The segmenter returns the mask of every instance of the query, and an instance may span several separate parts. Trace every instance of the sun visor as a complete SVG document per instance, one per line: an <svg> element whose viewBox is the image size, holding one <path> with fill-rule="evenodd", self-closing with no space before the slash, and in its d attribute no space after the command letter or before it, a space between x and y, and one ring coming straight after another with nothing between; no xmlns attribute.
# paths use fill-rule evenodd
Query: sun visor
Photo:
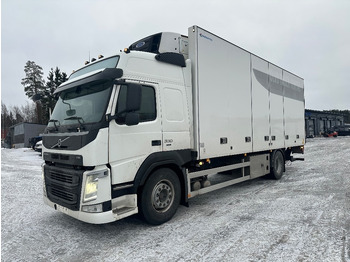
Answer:
<svg viewBox="0 0 350 262"><path fill-rule="evenodd" d="M76 81L65 84L66 83L61 84L55 91L54 94L56 94L74 87L86 84L92 82L103 80L112 80L117 79L123 76L123 70L119 68L107 68L102 71L98 72L87 77Z"/></svg>

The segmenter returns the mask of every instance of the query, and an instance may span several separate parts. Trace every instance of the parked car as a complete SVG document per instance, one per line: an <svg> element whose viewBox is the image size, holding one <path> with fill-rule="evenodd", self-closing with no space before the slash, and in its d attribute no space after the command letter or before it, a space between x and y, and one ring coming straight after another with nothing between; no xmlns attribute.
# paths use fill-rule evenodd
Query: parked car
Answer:
<svg viewBox="0 0 350 262"><path fill-rule="evenodd" d="M38 152L42 152L42 140L38 142L37 142L34 147L34 150Z"/></svg>
<svg viewBox="0 0 350 262"><path fill-rule="evenodd" d="M350 125L346 124L348 125L340 126L339 125L336 129L337 132L339 136L349 136L350 134Z"/></svg>
<svg viewBox="0 0 350 262"><path fill-rule="evenodd" d="M35 146L37 143L38 142L42 140L42 136L36 136L38 137L33 137L29 139L29 143L31 147L31 148L35 150Z"/></svg>
<svg viewBox="0 0 350 262"><path fill-rule="evenodd" d="M337 132L333 130L328 130L326 131L321 134L325 137L336 137L338 136L338 132Z"/></svg>

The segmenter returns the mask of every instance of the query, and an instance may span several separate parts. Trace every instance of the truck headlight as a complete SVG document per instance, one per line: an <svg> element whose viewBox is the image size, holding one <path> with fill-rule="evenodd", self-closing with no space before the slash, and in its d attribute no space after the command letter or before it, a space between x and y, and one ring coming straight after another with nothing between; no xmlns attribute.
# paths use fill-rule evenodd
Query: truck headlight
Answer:
<svg viewBox="0 0 350 262"><path fill-rule="evenodd" d="M97 199L98 183L99 179L104 177L108 175L108 173L107 171L103 171L101 172L90 174L88 174L86 178L84 194L83 202L88 202Z"/></svg>

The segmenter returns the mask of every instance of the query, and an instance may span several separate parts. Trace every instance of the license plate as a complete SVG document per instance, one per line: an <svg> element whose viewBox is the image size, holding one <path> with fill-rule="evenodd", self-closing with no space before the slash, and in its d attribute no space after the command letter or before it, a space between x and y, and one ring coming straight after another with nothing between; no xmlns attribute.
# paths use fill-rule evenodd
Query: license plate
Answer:
<svg viewBox="0 0 350 262"><path fill-rule="evenodd" d="M63 213L68 214L69 210L68 208L61 206L57 205L57 210Z"/></svg>

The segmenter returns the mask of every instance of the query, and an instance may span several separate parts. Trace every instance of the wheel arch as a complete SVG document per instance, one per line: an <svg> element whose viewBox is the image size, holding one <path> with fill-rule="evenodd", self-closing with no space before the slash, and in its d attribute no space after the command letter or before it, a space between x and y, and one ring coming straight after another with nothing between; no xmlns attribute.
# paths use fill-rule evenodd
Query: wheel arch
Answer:
<svg viewBox="0 0 350 262"><path fill-rule="evenodd" d="M135 177L134 184L134 192L140 193L145 183L152 173L159 169L164 168L168 168L174 171L177 175L179 179L181 187L181 203L186 204L188 199L187 196L187 185L186 170L184 167L185 164L191 161L191 150L180 150L176 151L160 152L154 153L147 157L140 167Z"/></svg>

